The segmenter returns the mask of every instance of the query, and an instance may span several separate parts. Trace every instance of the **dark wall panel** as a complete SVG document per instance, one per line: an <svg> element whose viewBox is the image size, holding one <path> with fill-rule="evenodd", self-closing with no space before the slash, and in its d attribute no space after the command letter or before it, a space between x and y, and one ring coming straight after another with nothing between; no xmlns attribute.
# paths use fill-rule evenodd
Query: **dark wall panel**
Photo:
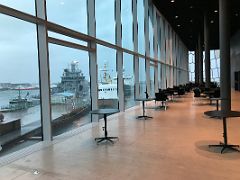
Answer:
<svg viewBox="0 0 240 180"><path fill-rule="evenodd" d="M235 88L235 72L236 72L240 71L240 31L238 31L231 39L231 87L234 88Z"/></svg>

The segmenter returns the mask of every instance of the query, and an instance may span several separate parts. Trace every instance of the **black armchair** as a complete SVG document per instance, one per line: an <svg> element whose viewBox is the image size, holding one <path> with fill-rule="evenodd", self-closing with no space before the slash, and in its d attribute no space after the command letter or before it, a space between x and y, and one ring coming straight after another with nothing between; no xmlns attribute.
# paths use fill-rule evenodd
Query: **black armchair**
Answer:
<svg viewBox="0 0 240 180"><path fill-rule="evenodd" d="M194 97L200 97L201 95L201 90L199 88L195 88L193 91L194 93Z"/></svg>
<svg viewBox="0 0 240 180"><path fill-rule="evenodd" d="M179 87L177 92L178 92L179 97L180 95L184 95L185 93L185 89L183 87Z"/></svg>
<svg viewBox="0 0 240 180"><path fill-rule="evenodd" d="M161 109L163 106L166 111L167 107L167 101L168 99L167 94L166 94L163 92L158 92L160 93L155 93L155 102L160 101L161 102L161 106L159 106Z"/></svg>
<svg viewBox="0 0 240 180"><path fill-rule="evenodd" d="M220 88L216 88L214 91L213 96L213 98L220 98Z"/></svg>

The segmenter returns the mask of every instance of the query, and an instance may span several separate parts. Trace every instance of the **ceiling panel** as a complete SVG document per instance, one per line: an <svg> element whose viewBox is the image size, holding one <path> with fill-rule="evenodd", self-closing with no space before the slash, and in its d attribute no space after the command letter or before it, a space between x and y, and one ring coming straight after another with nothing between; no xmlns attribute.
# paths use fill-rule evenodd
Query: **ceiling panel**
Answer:
<svg viewBox="0 0 240 180"><path fill-rule="evenodd" d="M154 3L159 10L165 17L169 22L190 50L194 50L196 46L198 37L200 35L203 43L203 37L204 31L203 27L204 19L204 13L207 13L209 21L210 27L210 45L211 49L219 49L219 13L218 11L219 7L218 0L153 0ZM231 23L231 34L233 35L236 31L240 29L240 0L229 0L231 3L231 18L229 19Z"/></svg>

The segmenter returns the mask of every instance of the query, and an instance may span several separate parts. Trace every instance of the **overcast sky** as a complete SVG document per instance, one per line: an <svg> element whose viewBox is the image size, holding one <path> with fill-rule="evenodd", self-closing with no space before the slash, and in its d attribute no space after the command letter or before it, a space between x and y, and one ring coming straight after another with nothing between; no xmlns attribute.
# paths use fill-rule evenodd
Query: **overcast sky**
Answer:
<svg viewBox="0 0 240 180"><path fill-rule="evenodd" d="M1 63L0 70L0 82L21 83L29 82L30 83L38 83L38 65L37 42L36 26L35 25L15 18L0 14L0 59ZM87 33L87 21L86 0L47 0L47 12L48 20L78 31L85 33ZM50 67L51 83L60 82L60 78L63 72L63 69L69 67L71 61L79 61L79 67L88 80L89 78L89 58L87 52L57 45L49 44L49 53ZM106 41L113 43L115 43L115 36L114 32L115 28L114 11L114 0L96 0L96 31L97 37ZM123 46L130 49L133 49L132 38L132 26L131 9L131 1L127 0L122 0ZM103 69L104 62L107 64L111 74L111 76L116 76L116 51L102 46L97 46L98 69ZM9 0L0 0L0 4L6 5L33 15L35 14L34 0L23 1ZM131 55L124 54L124 67L127 75L132 75L133 71L133 64ZM52 33L51 36L56 37L60 37L67 38ZM141 3L139 10L143 11L143 4ZM143 19L143 15L141 15L138 20ZM142 35L140 38L143 39Z"/></svg>

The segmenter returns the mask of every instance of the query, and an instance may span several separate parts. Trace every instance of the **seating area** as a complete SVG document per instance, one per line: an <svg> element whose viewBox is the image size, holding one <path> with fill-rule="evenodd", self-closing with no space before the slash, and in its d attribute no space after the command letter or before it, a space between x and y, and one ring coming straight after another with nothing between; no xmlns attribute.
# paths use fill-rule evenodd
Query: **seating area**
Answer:
<svg viewBox="0 0 240 180"><path fill-rule="evenodd" d="M0 69L0 180L149 180L240 180L240 65L239 61L240 43L240 0L218 0L214 1L192 0L84 0L78 1L37 0L33 1L0 1L1 38L0 45L1 64Z"/></svg>
<svg viewBox="0 0 240 180"><path fill-rule="evenodd" d="M110 142L97 145L94 138L102 134L102 129L103 121L82 130L81 133L74 133L56 141L51 145L22 158L4 167L0 168L0 179L4 179L4 177L27 180L36 178L41 179L80 179L116 179L155 179L159 178L171 180L180 177L180 179L216 179L221 180L231 176L231 179L239 179L240 153L230 151L220 155L221 148L209 148L207 144L218 143L221 138L222 127L220 122L203 116L203 112L210 109L215 109L211 106L203 106L197 107L192 105L193 92L185 96L183 103L174 103L170 102L171 106L167 111L157 111L150 109L145 110L154 118L146 121L140 121L135 118L137 114L142 114L141 106L130 109L125 112L112 115L108 117L108 130L111 135L119 137L119 140L112 146ZM231 130L229 133L229 142L240 144L240 135L239 130L240 124L240 120L229 120L229 126ZM232 92L232 96L233 109L239 108L240 104L237 99L240 98L240 92ZM34 172L39 172L35 175L34 176ZM155 102L151 102L153 106Z"/></svg>

